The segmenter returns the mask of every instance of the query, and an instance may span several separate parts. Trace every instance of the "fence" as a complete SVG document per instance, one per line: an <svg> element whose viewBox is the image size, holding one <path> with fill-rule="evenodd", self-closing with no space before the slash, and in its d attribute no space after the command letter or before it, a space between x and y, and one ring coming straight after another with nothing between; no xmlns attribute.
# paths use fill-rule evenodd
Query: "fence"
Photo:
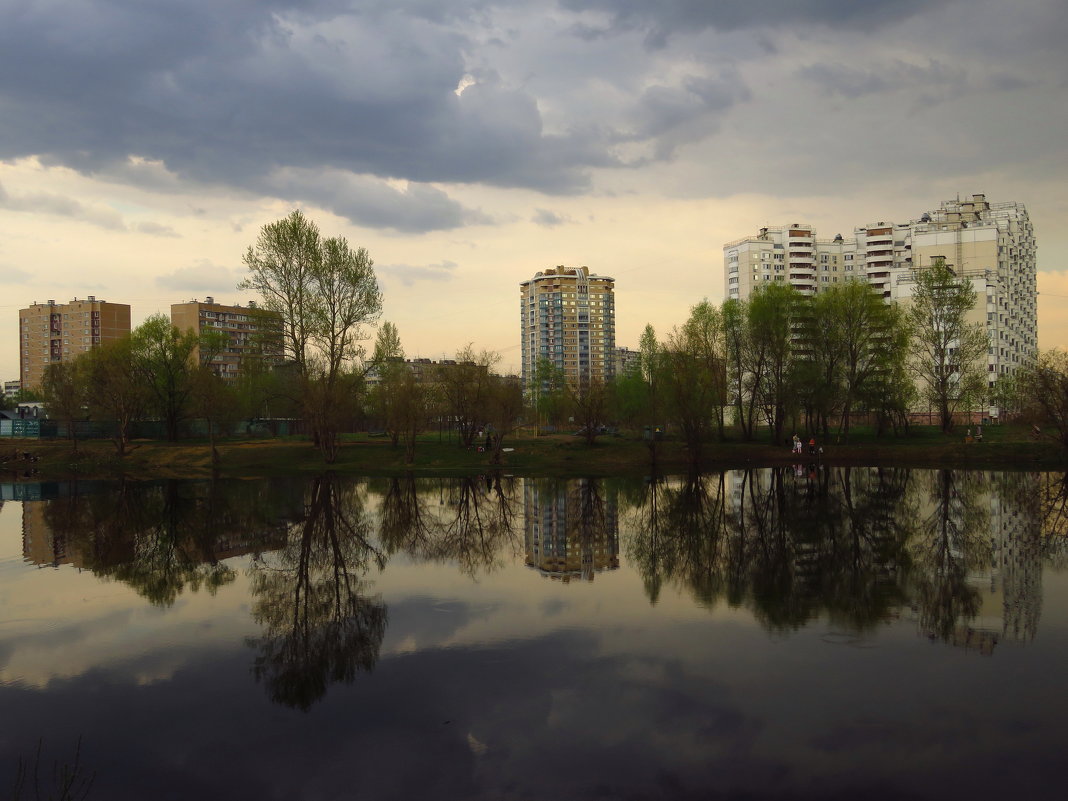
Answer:
<svg viewBox="0 0 1068 801"><path fill-rule="evenodd" d="M70 439L70 429L67 423L53 420L25 419L0 420L0 438ZM287 436L301 431L300 421L285 419L243 421L225 426L215 425L216 435L223 436L254 437ZM72 425L78 440L109 439L117 434L117 424L112 421L76 421ZM163 421L134 421L130 426L130 439L152 439L161 440L166 438L166 429ZM201 420L187 420L180 425L180 433L183 438L207 438L209 434L207 421Z"/></svg>

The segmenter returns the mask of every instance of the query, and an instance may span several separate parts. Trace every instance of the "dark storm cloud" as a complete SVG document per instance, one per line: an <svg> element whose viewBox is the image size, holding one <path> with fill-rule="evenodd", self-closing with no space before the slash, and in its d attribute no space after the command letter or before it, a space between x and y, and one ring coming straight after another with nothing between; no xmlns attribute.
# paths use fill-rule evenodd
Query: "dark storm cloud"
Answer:
<svg viewBox="0 0 1068 801"><path fill-rule="evenodd" d="M937 61L930 61L924 65L920 65L896 61L892 63L859 68L843 64L823 63L806 66L798 71L798 76L815 84L826 93L852 99L871 94L877 94L919 87L964 87L967 77L965 70L949 66Z"/></svg>
<svg viewBox="0 0 1068 801"><path fill-rule="evenodd" d="M308 197L357 222L409 231L454 227L485 219L430 187L411 187L406 192L369 191L364 177L401 178L416 182L468 182L572 193L588 186L587 168L619 164L603 138L592 132L545 133L535 97L487 76L458 95L455 90L465 74L464 52L472 43L446 23L480 13L483 3L455 3L444 8L429 2L350 4L339 2L162 2L147 4L123 0L92 0L76 5L21 3L7 13L0 29L0 160L29 156L122 181L165 183L158 166L185 181L283 193L287 200ZM340 172L347 177L295 186L271 176L286 169Z"/></svg>
<svg viewBox="0 0 1068 801"><path fill-rule="evenodd" d="M522 73L502 78L486 54L502 54L520 37L538 52L549 43L507 28L509 18L531 10L510 0L404 1L282 0L253 1L169 0L148 4L125 0L89 0L79 4L15 3L0 26L0 161L35 155L46 165L62 165L119 183L157 191L220 187L316 203L357 223L412 233L494 221L426 184L460 183L529 188L550 193L577 193L589 189L591 169L642 166L616 152L621 143L651 143L658 159L671 158L680 140L679 125L705 120L715 132L716 116L744 97L737 79L690 77L681 85L659 85L592 117L558 105L553 127L546 124L538 97ZM606 67L591 53L588 73L572 76L579 88ZM628 17L638 13L637 5L620 13ZM411 182L398 190L395 179Z"/></svg>
<svg viewBox="0 0 1068 801"><path fill-rule="evenodd" d="M668 35L683 32L690 33L710 28L721 31L733 31L742 29L817 26L840 29L870 31L895 23L934 6L946 4L952 0L843 0L750 0L663 0L653 3L642 0L560 0L561 7L574 11L599 11L608 15L614 30L645 29L648 33L648 43L663 46ZM592 37L596 32L587 25L580 29L583 35Z"/></svg>

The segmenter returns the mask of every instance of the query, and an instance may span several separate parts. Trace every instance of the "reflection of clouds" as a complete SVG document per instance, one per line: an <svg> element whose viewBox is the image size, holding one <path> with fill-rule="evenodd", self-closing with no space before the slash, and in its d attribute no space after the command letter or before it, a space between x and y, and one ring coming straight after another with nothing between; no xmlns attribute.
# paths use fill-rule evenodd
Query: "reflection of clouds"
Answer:
<svg viewBox="0 0 1068 801"><path fill-rule="evenodd" d="M78 675L37 684L0 682L0 707L5 713L0 759L32 748L41 729L58 739L84 735L86 761L97 771L99 796L117 801L157 797L163 781L172 797L289 798L733 798L982 797L1026 787L1055 787L1064 743L1060 677L1047 667L1066 657L1062 621L1014 659L962 661L953 649L926 647L906 621L888 621L868 636L879 648L844 648L825 639L842 631L823 609L784 639L766 634L746 605L705 609L665 588L655 608L643 598L641 578L626 564L596 585L545 583L518 561L467 574L451 558L423 562L398 553L374 583L390 610L386 646L374 672L331 687L328 697L302 714L269 703L252 679L242 638L258 631L249 621L247 577L236 559L238 579L214 597L187 595L169 609L152 608L120 584L100 585L86 572L21 569L4 573L10 598L39 585L45 598L58 586L74 587L58 598L78 632L67 644L43 630L13 657L32 649L44 663L77 665ZM810 523L829 508L801 481L788 524ZM855 480L852 510L866 497L874 502L869 517L884 526L888 497ZM120 609L78 606L98 586L122 591ZM1026 494L1030 485L1024 480L1007 487L997 514L1015 521L1015 493ZM0 665L15 640L0 636ZM701 550L676 555L695 565ZM972 499L986 510L989 498L981 494ZM776 538L794 529L772 528Z"/></svg>

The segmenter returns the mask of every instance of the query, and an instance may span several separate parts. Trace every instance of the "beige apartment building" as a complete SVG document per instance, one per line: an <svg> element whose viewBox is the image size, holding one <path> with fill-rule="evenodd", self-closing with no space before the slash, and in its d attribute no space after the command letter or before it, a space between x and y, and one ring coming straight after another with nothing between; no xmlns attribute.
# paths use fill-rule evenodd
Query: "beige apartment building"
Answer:
<svg viewBox="0 0 1068 801"><path fill-rule="evenodd" d="M119 339L131 332L130 306L98 300L94 295L82 300L74 299L65 304L57 304L53 299L43 303L34 302L29 308L19 310L19 345L21 386L30 389L40 388L48 364L67 361L102 344Z"/></svg>
<svg viewBox="0 0 1068 801"><path fill-rule="evenodd" d="M521 310L522 376L524 388L529 386L537 363L544 358L563 371L568 381L576 385L607 380L614 375L616 354L615 339L614 279L591 273L587 267L570 268L558 267L537 272L533 278L521 283Z"/></svg>
<svg viewBox="0 0 1068 801"><path fill-rule="evenodd" d="M258 308L253 300L246 306L217 304L212 296L207 296L203 302L196 300L171 305L171 324L183 331L193 331L199 334L205 331L219 331L227 335L225 347L210 361L215 373L228 380L233 380L238 377L242 360L251 356L267 358L273 362L281 358L282 348L280 328L275 333L269 330L270 313ZM199 360L200 354L198 348L194 356Z"/></svg>
<svg viewBox="0 0 1068 801"><path fill-rule="evenodd" d="M1037 271L1034 233L1024 204L1012 201L991 204L981 193L967 199L946 201L938 208L906 223L879 221L856 227L849 235L820 240L811 225L799 223L775 228L762 228L756 236L742 238L724 245L724 285L726 298L746 299L759 287L774 282L786 283L809 296L843 281L864 281L880 292L887 302L908 302L915 285L915 271L929 267L939 257L959 276L970 280L979 298L972 319L985 324L989 338L988 361L989 385L992 389L1000 376L1013 375L1020 364L1035 355L1037 347Z"/></svg>

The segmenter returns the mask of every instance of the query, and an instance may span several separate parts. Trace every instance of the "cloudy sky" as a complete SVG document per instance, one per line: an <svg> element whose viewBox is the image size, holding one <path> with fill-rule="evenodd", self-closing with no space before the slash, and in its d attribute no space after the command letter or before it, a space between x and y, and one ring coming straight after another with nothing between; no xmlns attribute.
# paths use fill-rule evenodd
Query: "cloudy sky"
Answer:
<svg viewBox="0 0 1068 801"><path fill-rule="evenodd" d="M134 322L194 296L241 303L242 255L262 225L302 207L327 235L341 235L371 251L385 298L385 318L397 323L408 355L440 358L467 344L499 351L505 368L519 364L518 283L549 265L583 265L617 279L618 344L634 346L647 321L664 333L703 297L722 298L722 244L767 224L810 222L826 237L873 220L907 220L959 193L1026 203L1039 244L1040 345L1068 347L1068 289L1065 179L1068 175L1068 4L1055 0L349 0L0 0L0 309L14 334L20 306L90 294L132 305ZM0 351L0 377L18 376L14 337Z"/></svg>

